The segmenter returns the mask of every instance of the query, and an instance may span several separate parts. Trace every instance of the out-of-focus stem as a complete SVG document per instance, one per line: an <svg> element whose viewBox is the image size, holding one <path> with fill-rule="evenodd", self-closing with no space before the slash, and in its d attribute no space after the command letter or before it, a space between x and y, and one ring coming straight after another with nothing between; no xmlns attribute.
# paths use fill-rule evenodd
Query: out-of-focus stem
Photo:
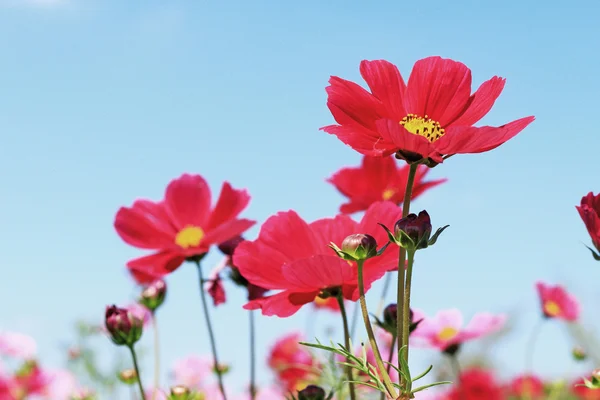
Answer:
<svg viewBox="0 0 600 400"><path fill-rule="evenodd" d="M349 329L347 315L345 307L344 300L340 293L337 298L342 318L344 332L345 346L349 351L353 351L350 348L350 331ZM349 387L350 396L351 400L356 400L355 387L353 381L353 373L352 369L349 365L345 367L348 381ZM346 362L351 362L348 358Z"/></svg>

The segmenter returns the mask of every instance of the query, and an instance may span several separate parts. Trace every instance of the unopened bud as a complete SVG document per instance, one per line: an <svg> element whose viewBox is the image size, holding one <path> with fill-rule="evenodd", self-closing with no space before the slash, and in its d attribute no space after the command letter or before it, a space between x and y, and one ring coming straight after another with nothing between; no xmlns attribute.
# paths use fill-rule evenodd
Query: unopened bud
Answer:
<svg viewBox="0 0 600 400"><path fill-rule="evenodd" d="M572 352L573 358L578 361L582 361L586 359L587 359L587 354L584 349L578 346L572 350Z"/></svg>
<svg viewBox="0 0 600 400"><path fill-rule="evenodd" d="M191 392L189 388L183 385L179 385L171 387L170 391L169 400L190 400L191 398Z"/></svg>
<svg viewBox="0 0 600 400"><path fill-rule="evenodd" d="M72 347L68 349L68 356L69 360L73 361L79 359L81 356L81 349L77 347Z"/></svg>
<svg viewBox="0 0 600 400"><path fill-rule="evenodd" d="M431 234L432 228L430 217L426 211L421 211L418 216L415 214L410 214L398 221L396 223L394 227L394 235L398 242L399 241L401 246L405 248L414 250L426 248Z"/></svg>
<svg viewBox="0 0 600 400"><path fill-rule="evenodd" d="M389 326L395 329L397 321L397 316L398 308L396 303L392 303L387 306L384 310L383 315L384 323Z"/></svg>
<svg viewBox="0 0 600 400"><path fill-rule="evenodd" d="M298 392L298 400L325 400L326 394L325 390L318 386L314 385L309 385L304 389Z"/></svg>
<svg viewBox="0 0 600 400"><path fill-rule="evenodd" d="M71 395L70 400L95 400L97 399L96 394L92 391L86 388L81 388L83 389L78 389L76 392Z"/></svg>
<svg viewBox="0 0 600 400"><path fill-rule="evenodd" d="M128 385L132 385L137 382L137 375L135 369L126 369L121 371L118 375L119 380L124 383Z"/></svg>
<svg viewBox="0 0 600 400"><path fill-rule="evenodd" d="M366 234L354 234L345 238L342 243L341 250L344 254L355 260L365 260L377 255L377 244L376 240L373 236Z"/></svg>
<svg viewBox="0 0 600 400"><path fill-rule="evenodd" d="M219 250L225 255L231 257L233 254L238 245L244 241L245 240L242 236L238 236L221 243L221 244L218 245Z"/></svg>
<svg viewBox="0 0 600 400"><path fill-rule="evenodd" d="M131 346L141 338L143 327L143 321L135 316L126 309L117 307L114 305L106 308L105 319L105 325L110 335L113 342L118 345L124 345Z"/></svg>
<svg viewBox="0 0 600 400"><path fill-rule="evenodd" d="M167 291L167 286L164 280L158 279L153 282L149 285L144 288L139 299L139 303L143 305L147 308L153 312L161 305L162 305L165 299Z"/></svg>

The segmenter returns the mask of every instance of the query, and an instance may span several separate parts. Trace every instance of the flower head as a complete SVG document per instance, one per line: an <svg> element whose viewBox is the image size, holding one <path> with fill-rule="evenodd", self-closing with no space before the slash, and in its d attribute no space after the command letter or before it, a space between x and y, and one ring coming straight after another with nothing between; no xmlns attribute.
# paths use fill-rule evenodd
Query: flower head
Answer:
<svg viewBox="0 0 600 400"><path fill-rule="evenodd" d="M536 288L539 296L543 314L547 318L557 318L572 322L578 319L580 311L580 307L579 303L575 297L567 292L562 286L558 285L554 286L548 285L542 282L536 282Z"/></svg>
<svg viewBox="0 0 600 400"><path fill-rule="evenodd" d="M472 368L461 373L459 383L444 397L448 400L506 400L503 389L490 372L479 368Z"/></svg>
<svg viewBox="0 0 600 400"><path fill-rule="evenodd" d="M580 205L576 207L587 229L593 244L597 251L600 252L600 192L598 195L594 195L592 191L582 198ZM600 255L592 250L592 252L597 260L600 260Z"/></svg>
<svg viewBox="0 0 600 400"><path fill-rule="evenodd" d="M515 396L519 398L525 398L533 400L542 399L544 394L544 384L542 380L538 377L534 375L522 375L512 380L509 386L509 391L510 395Z"/></svg>
<svg viewBox="0 0 600 400"><path fill-rule="evenodd" d="M287 390L294 390L303 384L309 383L316 379L316 369L318 366L318 362L313 356L307 348L299 344L302 339L302 335L298 333L291 333L278 340L273 347L268 357L268 365L274 372L278 379Z"/></svg>
<svg viewBox="0 0 600 400"><path fill-rule="evenodd" d="M207 358L195 355L190 355L175 362L172 369L173 379L175 384L187 387L194 390L200 389L201 385L207 377L212 376L214 368L212 361Z"/></svg>
<svg viewBox="0 0 600 400"><path fill-rule="evenodd" d="M146 286L142 291L140 298L140 303L151 311L155 311L164 301L166 297L167 290L167 286L165 281L161 279L157 279Z"/></svg>
<svg viewBox="0 0 600 400"><path fill-rule="evenodd" d="M504 324L506 320L506 315L495 315L488 313L481 313L475 314L469 323L463 328L463 317L460 311L456 309L441 310L432 318L424 317L412 335L415 344L424 347L433 347L445 352L452 346L457 346L467 341L481 337L499 330ZM420 311L415 311L415 319L419 319L422 314Z"/></svg>
<svg viewBox="0 0 600 400"><path fill-rule="evenodd" d="M409 214L395 223L394 228L394 234L402 246L402 247L409 248L419 249L427 247L430 237L432 229L431 220L429 214L424 210L417 215L413 213Z"/></svg>
<svg viewBox="0 0 600 400"><path fill-rule="evenodd" d="M378 242L387 242L387 235L377 223L394 223L401 214L401 209L389 201L372 204L365 213L359 224L346 215L323 219L310 223L305 222L294 211L282 212L268 219L261 228L258 239L241 243L235 251L233 261L243 276L252 284L271 290L280 290L275 294L252 301L245 305L245 309L261 309L264 315L276 315L280 317L287 317L294 314L305 304L313 302L317 296L339 291L345 299L356 301L358 297L358 277L356 263L340 259L329 247L330 242L340 246L347 236L359 232L370 235ZM397 269L397 252L386 251L382 255L366 260L364 266L364 283L367 291L372 283L388 271Z"/></svg>
<svg viewBox="0 0 600 400"><path fill-rule="evenodd" d="M142 333L143 321L125 308L120 308L113 305L106 308L105 319L105 326L110 335L113 342L118 345L124 345L131 346L140 339Z"/></svg>
<svg viewBox="0 0 600 400"><path fill-rule="evenodd" d="M26 360L31 359L36 355L37 347L35 340L30 336L21 333L15 332L4 331L0 333L0 355L8 356Z"/></svg>
<svg viewBox="0 0 600 400"><path fill-rule="evenodd" d="M373 257L377 255L377 241L373 236L366 234L353 234L346 237L342 242L341 251L340 253L343 254L343 258L348 257L354 260L365 260Z"/></svg>
<svg viewBox="0 0 600 400"><path fill-rule="evenodd" d="M120 237L128 244L143 249L155 250L153 254L129 261L127 265L133 276L140 283L148 283L177 269L186 259L200 256L208 252L210 246L238 236L253 225L254 221L243 219L238 219L238 215L244 210L250 201L250 197L246 191L233 189L229 183L224 183L217 203L211 209L211 193L207 183L200 175L183 174L182 176L170 182L166 189L164 200L157 202L146 200L138 200L130 207L122 207L116 215L114 225Z"/></svg>
<svg viewBox="0 0 600 400"><path fill-rule="evenodd" d="M363 211L375 202L389 200L396 204L403 203L409 168L406 164L400 167L392 156L382 157L364 156L360 167L354 168L350 167L341 169L331 177L327 181L335 186L338 191L348 198L348 202L340 206L340 212L346 214ZM430 170L425 166L419 165L415 176L411 198L415 199L429 189L439 185L447 179L432 180L426 181L425 179Z"/></svg>
<svg viewBox="0 0 600 400"><path fill-rule="evenodd" d="M498 127L474 127L490 110L504 88L505 80L497 76L483 83L475 93L471 94L471 70L462 63L439 57L429 57L416 62L406 84L397 67L385 60L361 61L360 72L372 92L367 91L355 83L334 76L329 80L327 105L337 123L321 129L335 135L343 142L364 155L381 156L393 154L410 162L425 162L431 165L442 162L445 157L460 153L478 153L492 150L516 135L533 121L535 117L526 117Z"/></svg>

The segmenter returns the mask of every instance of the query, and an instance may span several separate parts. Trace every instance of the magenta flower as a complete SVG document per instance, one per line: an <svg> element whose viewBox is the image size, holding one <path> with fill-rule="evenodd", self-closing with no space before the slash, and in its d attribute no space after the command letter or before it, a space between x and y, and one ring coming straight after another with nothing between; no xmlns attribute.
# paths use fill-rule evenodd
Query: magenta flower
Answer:
<svg viewBox="0 0 600 400"><path fill-rule="evenodd" d="M15 332L3 331L5 332L0 332L0 355L8 356L26 360L34 358L37 351L37 346L35 340L31 337L27 335Z"/></svg>
<svg viewBox="0 0 600 400"><path fill-rule="evenodd" d="M504 324L506 320L506 315L495 315L488 313L479 313L475 314L469 323L464 327L463 317L459 309L450 309L439 311L434 317L428 318L415 309L414 316L416 320L424 318L412 335L415 345L423 347L433 347L443 351L454 345L460 345L466 341L478 338L494 332L500 329Z"/></svg>
<svg viewBox="0 0 600 400"><path fill-rule="evenodd" d="M562 286L558 285L552 286L539 281L536 284L536 288L540 299L543 315L547 318L556 318L571 322L575 321L578 319L580 312L580 307L579 303L575 297L567 292Z"/></svg>
<svg viewBox="0 0 600 400"><path fill-rule="evenodd" d="M174 384L185 386L192 390L198 390L207 377L213 376L213 362L208 358L195 355L191 355L178 360L174 364L172 370Z"/></svg>

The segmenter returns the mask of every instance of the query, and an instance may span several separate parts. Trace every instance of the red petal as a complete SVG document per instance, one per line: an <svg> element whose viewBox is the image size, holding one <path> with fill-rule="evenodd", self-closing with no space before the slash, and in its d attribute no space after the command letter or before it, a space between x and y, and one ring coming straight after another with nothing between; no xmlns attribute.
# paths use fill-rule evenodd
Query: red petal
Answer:
<svg viewBox="0 0 600 400"><path fill-rule="evenodd" d="M288 285L281 272L283 264L318 253L320 246L312 230L307 223L300 218L296 212L289 211L279 213L267 219L261 228L258 239L254 241L246 241L239 244L234 253L233 259L234 265L238 267L242 275L253 284L269 289L286 289Z"/></svg>
<svg viewBox="0 0 600 400"><path fill-rule="evenodd" d="M207 291L213 300L213 303L215 307L226 302L226 294L221 280L218 275L217 277L210 281L208 286Z"/></svg>
<svg viewBox="0 0 600 400"><path fill-rule="evenodd" d="M397 67L394 65L384 60L377 60L373 61L363 60L360 65L360 73L369 86L374 96L380 100L384 107L388 118L401 120L406 114L404 107L403 101L406 85Z"/></svg>
<svg viewBox="0 0 600 400"><path fill-rule="evenodd" d="M245 219L238 219L236 220L230 220L219 225L214 229L206 232L206 234L201 243L201 247L207 248L211 245L215 244L219 244L236 237L240 235L254 225L256 221Z"/></svg>
<svg viewBox="0 0 600 400"><path fill-rule="evenodd" d="M482 84L474 94L470 97L465 110L457 119L449 123L448 125L461 126L471 126L476 123L488 113L503 90L506 79L496 76Z"/></svg>
<svg viewBox="0 0 600 400"><path fill-rule="evenodd" d="M120 237L127 243L133 246L146 249L156 249L173 246L174 232L169 232L168 222L158 220L156 216L148 213L144 203L136 202L131 208L121 207L115 216L114 226Z"/></svg>
<svg viewBox="0 0 600 400"><path fill-rule="evenodd" d="M150 255L130 260L127 264L127 266L136 281L141 284L147 284L174 271L176 269L185 261L185 257L180 254L168 251L162 251Z"/></svg>
<svg viewBox="0 0 600 400"><path fill-rule="evenodd" d="M349 263L336 256L317 255L292 262L283 266L283 275L288 281L291 288L306 291L324 289L330 287L341 286L347 282L356 281L356 272L354 266L349 265Z"/></svg>
<svg viewBox="0 0 600 400"><path fill-rule="evenodd" d="M211 194L210 189L206 181L199 175L184 174L179 178L171 181L166 190L165 196L166 210L179 230L189 225L204 227L210 213Z"/></svg>
<svg viewBox="0 0 600 400"><path fill-rule="evenodd" d="M398 121L385 119L377 121L377 125L378 131L381 135L384 141L393 143L396 149L407 151L418 154L426 158L428 157L439 163L443 161L439 153L437 153L430 143L425 137L408 132L405 128L400 125Z"/></svg>
<svg viewBox="0 0 600 400"><path fill-rule="evenodd" d="M355 123L369 129L374 129L374 122L385 115L385 110L381 102L375 97L360 86L353 82L333 76L329 80L330 85L326 89L328 96L327 105L337 123L343 125L350 123Z"/></svg>
<svg viewBox="0 0 600 400"><path fill-rule="evenodd" d="M343 126L339 125L332 125L321 128L321 130L338 137L338 139L358 152L365 155L376 156L389 155L393 154L396 150L393 144L389 141L382 140L379 134L375 134L356 124L347 124Z"/></svg>
<svg viewBox="0 0 600 400"><path fill-rule="evenodd" d="M434 143L436 150L442 154L451 154L480 153L494 149L518 134L535 119L532 115L509 123L499 127L492 127L488 126L480 127L451 127L447 129L445 135Z"/></svg>
<svg viewBox="0 0 600 400"><path fill-rule="evenodd" d="M436 56L423 59L416 62L409 78L407 88L405 100L407 112L423 117L426 115L430 118L438 122L444 127L449 122L455 119L465 108L471 93L471 71L463 64L453 60L440 58Z"/></svg>
<svg viewBox="0 0 600 400"><path fill-rule="evenodd" d="M288 317L294 314L305 304L312 302L319 292L295 293L289 291L285 291L280 293L248 302L248 303L242 307L247 310L252 310L261 309L263 315L269 316Z"/></svg>
<svg viewBox="0 0 600 400"><path fill-rule="evenodd" d="M349 235L356 233L356 229L358 224L347 215L339 215L334 218L326 218L315 221L309 224L320 246L319 253L327 255L334 255L333 250L329 248L329 243L334 242L339 246L344 239Z"/></svg>
<svg viewBox="0 0 600 400"><path fill-rule="evenodd" d="M234 190L228 182L224 182L217 203L211 213L211 215L205 229L207 231L215 228L224 223L236 218L247 206L250 200L250 196L246 190Z"/></svg>

